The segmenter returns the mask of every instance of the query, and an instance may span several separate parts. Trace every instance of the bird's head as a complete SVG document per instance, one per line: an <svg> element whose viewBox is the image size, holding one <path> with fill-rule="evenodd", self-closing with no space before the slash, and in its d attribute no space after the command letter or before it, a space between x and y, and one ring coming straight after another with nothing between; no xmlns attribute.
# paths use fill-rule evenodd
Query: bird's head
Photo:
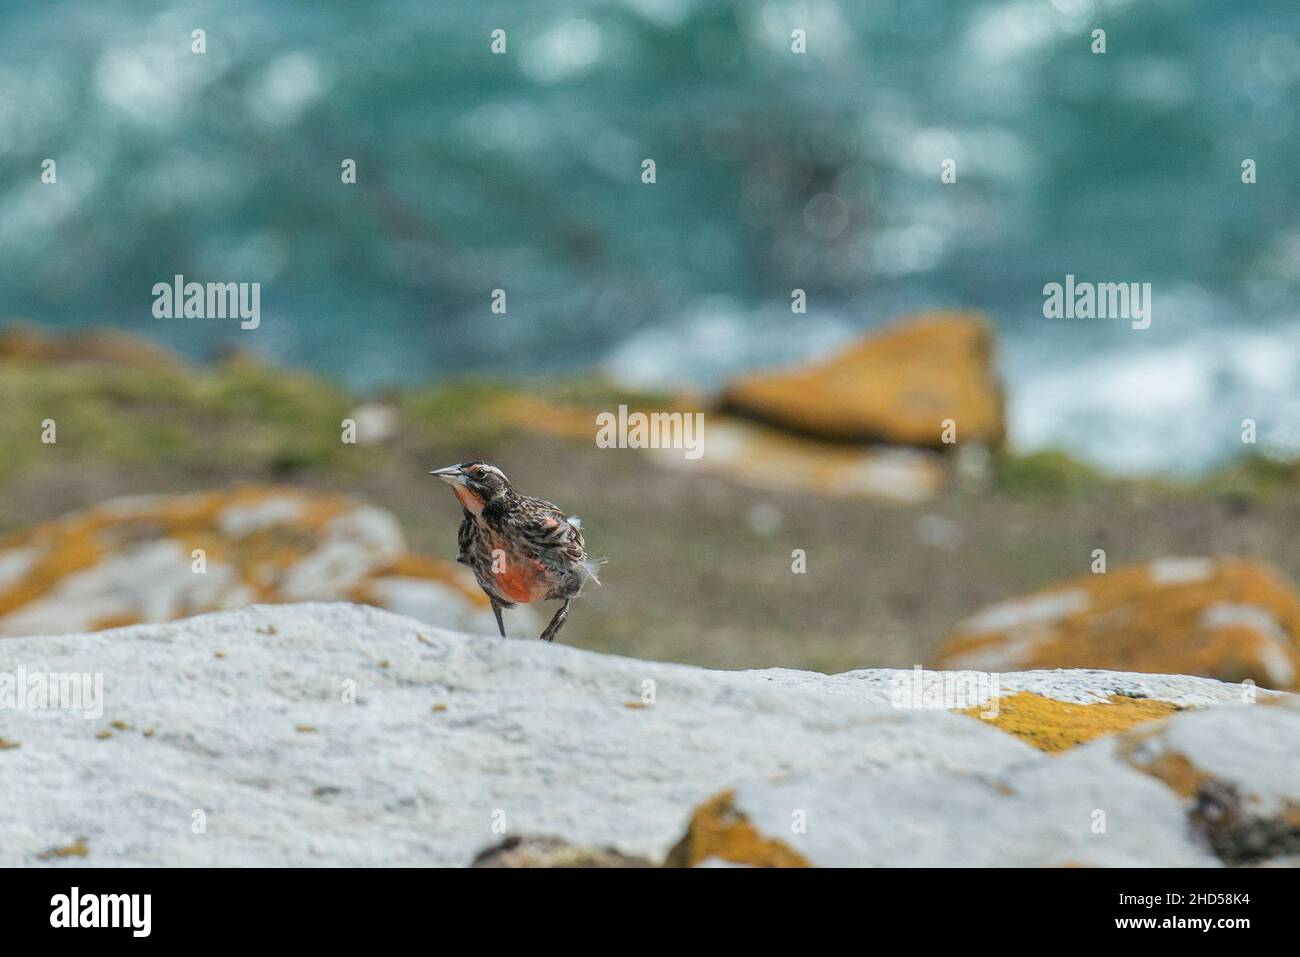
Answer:
<svg viewBox="0 0 1300 957"><path fill-rule="evenodd" d="M487 503L499 498L507 497L512 491L509 481L503 472L495 466L484 462L474 461L434 470L429 473L448 483L465 509L476 515L480 514Z"/></svg>

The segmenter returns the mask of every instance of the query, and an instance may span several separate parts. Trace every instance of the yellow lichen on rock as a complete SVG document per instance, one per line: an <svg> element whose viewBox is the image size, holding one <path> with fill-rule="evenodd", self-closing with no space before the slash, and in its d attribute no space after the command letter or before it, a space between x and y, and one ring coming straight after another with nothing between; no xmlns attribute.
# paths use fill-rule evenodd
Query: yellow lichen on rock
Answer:
<svg viewBox="0 0 1300 957"><path fill-rule="evenodd" d="M1185 801L1190 801L1207 786L1218 782L1217 778L1197 765L1186 753L1169 747L1160 727L1136 728L1121 735L1116 752L1126 764L1160 781Z"/></svg>
<svg viewBox="0 0 1300 957"><path fill-rule="evenodd" d="M980 719L1046 752L1057 753L1102 736L1126 730L1136 725L1166 717L1180 709L1177 705L1164 701L1117 696L1111 696L1109 701L1083 704L1062 701L1029 692L1018 692L997 699L995 708L992 703L959 710L964 714ZM984 717L996 711L995 717Z"/></svg>
<svg viewBox="0 0 1300 957"><path fill-rule="evenodd" d="M758 867L808 867L812 866L803 856L779 840L761 835L746 815L735 807L734 791L724 791L701 805L693 814L685 836L669 851L665 866L680 867L694 867L710 859Z"/></svg>
<svg viewBox="0 0 1300 957"><path fill-rule="evenodd" d="M1246 707L1206 713L1200 736L1184 733L1175 739L1171 725L1162 724L1123 733L1115 752L1125 764L1157 780L1178 797L1185 810L1190 828L1226 866L1251 866L1295 858L1300 852L1300 806L1290 765L1247 753L1255 741L1239 738L1239 723L1256 708ZM1295 708L1295 699L1280 695L1274 706ZM1236 737L1239 745L1235 748L1227 742Z"/></svg>
<svg viewBox="0 0 1300 957"><path fill-rule="evenodd" d="M943 420L956 423L956 440L1000 448L1005 432L1003 398L993 366L993 337L990 325L978 313L934 312L910 316L853 345L828 360L793 369L749 374L730 383L722 394L722 407L804 434L839 441L871 441L943 449Z"/></svg>
<svg viewBox="0 0 1300 957"><path fill-rule="evenodd" d="M43 861L76 857L85 858L89 852L88 844L86 838L79 838L75 841L66 845L51 848L36 855L38 859Z"/></svg>
<svg viewBox="0 0 1300 957"><path fill-rule="evenodd" d="M1062 668L1082 668L1207 676L1233 682L1251 679L1264 688L1297 689L1300 676L1300 595L1279 571L1266 562L1237 558L1165 559L1084 576L1049 589L987 607L959 623L934 660L937 668L997 671Z"/></svg>
<svg viewBox="0 0 1300 957"><path fill-rule="evenodd" d="M1195 797L1205 785L1215 780L1212 776L1200 769L1184 754L1174 751L1167 751L1146 760L1131 760L1132 766L1159 780L1181 797L1189 800Z"/></svg>
<svg viewBox="0 0 1300 957"><path fill-rule="evenodd" d="M33 527L0 544L0 636L88 631L170 620L240 605L315 600L352 600L375 604L451 627L465 627L489 605L467 573L452 563L408 552L399 526L391 514L337 494L302 489L254 487L177 496L146 496L114 500L88 510Z"/></svg>

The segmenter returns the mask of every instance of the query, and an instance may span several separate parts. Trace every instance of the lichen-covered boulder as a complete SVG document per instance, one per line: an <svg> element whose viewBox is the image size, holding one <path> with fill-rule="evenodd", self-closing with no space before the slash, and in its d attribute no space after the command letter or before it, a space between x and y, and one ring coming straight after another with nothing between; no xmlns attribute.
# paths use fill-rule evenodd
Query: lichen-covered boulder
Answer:
<svg viewBox="0 0 1300 957"><path fill-rule="evenodd" d="M1044 668L1092 668L1141 672L1197 674L1232 681L1252 680L1266 688L1295 689L1300 679L1300 596L1281 572L1265 562L1238 558L1186 558L1158 560L1086 576L1025 596L988 606L958 623L936 657L936 667L1004 671Z"/></svg>
<svg viewBox="0 0 1300 957"><path fill-rule="evenodd" d="M1122 761L1161 782L1180 799L1192 830L1226 865L1247 865L1276 861L1300 865L1300 766L1294 742L1300 738L1300 709L1293 698L1266 699L1254 708L1215 709L1129 731L1108 745Z"/></svg>
<svg viewBox="0 0 1300 957"><path fill-rule="evenodd" d="M957 442L1000 448L1005 432L1003 398L993 365L993 337L990 325L979 314L936 312L911 316L858 342L828 360L797 368L744 375L727 385L721 396L722 409L737 412L804 434L838 441L868 441L944 449L944 420L953 420Z"/></svg>
<svg viewBox="0 0 1300 957"><path fill-rule="evenodd" d="M1291 697L1246 704L1197 708L1074 748L1060 756L1019 762L976 776L943 772L870 775L816 772L748 782L710 797L693 811L667 862L679 866L835 867L854 866L1227 866L1295 863L1300 852L1300 762L1296 761L1300 727L1300 705Z"/></svg>
<svg viewBox="0 0 1300 957"><path fill-rule="evenodd" d="M339 495L300 489L259 487L176 496L151 496L120 499L31 528L0 545L0 637L100 630L129 624L167 621L203 612L252 604L320 600L350 600L381 606L444 627L496 632L487 602L468 574L453 563L409 552L396 519L388 512Z"/></svg>
<svg viewBox="0 0 1300 957"><path fill-rule="evenodd" d="M832 675L784 670L730 672L598 654L573 647L450 632L369 606L312 603L252 607L108 632L5 640L5 658L40 695L16 708L14 681L0 682L0 867L53 863L63 866L627 866L644 863L786 866L1215 865L1237 860L1274 864L1293 847L1286 802L1300 800L1300 713L1292 696L1200 678L1087 671L990 674L871 670ZM1050 754L1038 745L1068 726L1112 732ZM1164 781L1165 751L1186 757L1198 789ZM1235 816L1217 845L1190 823L1222 809ZM1026 695L1073 707L1016 712L1009 723L997 718ZM1163 703L1165 716L1117 706L1114 700ZM1198 799L1205 774L1219 783ZM1144 735L1142 749L1128 745L1126 735Z"/></svg>

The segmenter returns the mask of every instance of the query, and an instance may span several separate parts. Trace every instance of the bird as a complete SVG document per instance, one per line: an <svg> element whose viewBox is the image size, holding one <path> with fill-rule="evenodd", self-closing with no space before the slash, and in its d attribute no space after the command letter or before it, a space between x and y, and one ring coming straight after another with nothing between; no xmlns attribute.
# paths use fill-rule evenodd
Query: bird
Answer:
<svg viewBox="0 0 1300 957"><path fill-rule="evenodd" d="M458 532L459 562L469 567L491 604L501 637L506 637L501 610L537 600L559 600L563 603L539 638L550 643L567 620L571 601L580 595L589 582L600 583L596 575L597 563L588 559L579 518L568 515L552 503L518 493L499 467L482 461L470 461L429 472L451 486L464 514Z"/></svg>

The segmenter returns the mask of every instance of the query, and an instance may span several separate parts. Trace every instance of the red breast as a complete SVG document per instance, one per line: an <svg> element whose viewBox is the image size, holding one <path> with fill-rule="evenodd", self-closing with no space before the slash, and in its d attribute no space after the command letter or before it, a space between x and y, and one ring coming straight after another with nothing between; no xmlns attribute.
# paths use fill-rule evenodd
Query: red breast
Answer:
<svg viewBox="0 0 1300 957"><path fill-rule="evenodd" d="M538 560L512 557L504 548L506 555L504 569L499 571L494 570L494 581L495 589L502 598L517 603L525 603L543 598L550 590L551 586L547 579L545 565ZM499 554L493 558L497 568L501 568Z"/></svg>

